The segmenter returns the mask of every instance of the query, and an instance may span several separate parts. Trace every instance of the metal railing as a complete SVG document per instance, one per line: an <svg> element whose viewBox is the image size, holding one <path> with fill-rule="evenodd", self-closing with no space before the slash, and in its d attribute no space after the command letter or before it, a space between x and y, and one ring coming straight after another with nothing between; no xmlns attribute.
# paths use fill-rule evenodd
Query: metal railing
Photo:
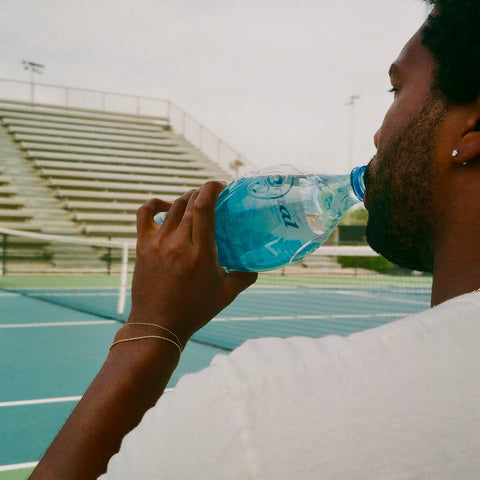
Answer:
<svg viewBox="0 0 480 480"><path fill-rule="evenodd" d="M209 129L195 119L184 110L169 100L89 89L0 78L0 99L25 102L35 105L62 107L67 110L72 109L94 110L102 112L119 113L156 119L160 122L167 122L171 129L182 136L208 157L224 169L237 175L245 169L256 169L256 165L249 161L235 149L222 140Z"/></svg>

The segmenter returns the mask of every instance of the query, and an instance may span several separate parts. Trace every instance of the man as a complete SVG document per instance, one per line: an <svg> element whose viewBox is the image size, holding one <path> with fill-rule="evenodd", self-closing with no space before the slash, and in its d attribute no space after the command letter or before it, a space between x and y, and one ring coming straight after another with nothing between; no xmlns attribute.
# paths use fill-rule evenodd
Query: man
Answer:
<svg viewBox="0 0 480 480"><path fill-rule="evenodd" d="M109 458L117 451L126 432L119 454L111 459L104 479L245 479L376 479L471 479L480 477L480 293L474 292L480 285L480 62L469 60L480 51L480 5L478 0L436 0L432 18L411 38L390 70L394 100L374 141L378 150L367 171L368 240L375 249L402 266L433 271L432 310L346 338L302 339L266 339L248 342L228 356L217 357L206 370L183 378L174 391L160 397L187 339L256 279L255 274L223 271L217 263L214 239L214 204L222 185L212 182L174 202L161 229L153 221L154 214L171 206L154 199L139 210L137 260L132 290L133 305L128 323L120 329L104 366L35 471L31 479L92 479L106 470Z"/></svg>

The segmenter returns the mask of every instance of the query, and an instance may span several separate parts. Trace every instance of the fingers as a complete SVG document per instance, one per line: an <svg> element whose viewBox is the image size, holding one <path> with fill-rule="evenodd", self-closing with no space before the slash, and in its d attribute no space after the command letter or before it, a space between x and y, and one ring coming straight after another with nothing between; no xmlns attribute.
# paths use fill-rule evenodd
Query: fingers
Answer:
<svg viewBox="0 0 480 480"><path fill-rule="evenodd" d="M178 225L178 230L187 238L192 242L192 229L195 204L196 199L200 191L196 190L191 192L191 194L188 199L185 209Z"/></svg>
<svg viewBox="0 0 480 480"><path fill-rule="evenodd" d="M193 189L185 193L171 204L171 206L162 224L162 230L165 232L170 231L176 229L182 220L187 206L190 198L190 197L197 191Z"/></svg>
<svg viewBox="0 0 480 480"><path fill-rule="evenodd" d="M140 233L152 228L152 227L159 226L154 222L153 217L158 213L164 211L168 211L172 205L171 202L167 202L156 198L152 198L140 207L137 211L137 232Z"/></svg>
<svg viewBox="0 0 480 480"><path fill-rule="evenodd" d="M158 231L159 227L153 219L158 212L168 211L161 228L164 233L178 229L183 231L183 235L190 237L192 242L200 249L209 249L216 248L215 241L215 208L218 195L225 186L225 182L209 181L198 190L191 190L180 197L173 203L154 198L145 203L137 212L137 225L138 237L154 229Z"/></svg>
<svg viewBox="0 0 480 480"><path fill-rule="evenodd" d="M206 249L213 247L215 248L215 209L218 196L225 186L225 182L211 181L204 184L201 188L192 206L193 210L192 240L199 248Z"/></svg>

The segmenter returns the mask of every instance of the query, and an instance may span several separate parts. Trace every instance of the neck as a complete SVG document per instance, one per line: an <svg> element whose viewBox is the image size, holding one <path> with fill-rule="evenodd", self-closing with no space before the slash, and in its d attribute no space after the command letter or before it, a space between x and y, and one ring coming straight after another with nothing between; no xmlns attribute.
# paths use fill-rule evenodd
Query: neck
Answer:
<svg viewBox="0 0 480 480"><path fill-rule="evenodd" d="M434 306L457 296L468 293L480 288L480 251L477 245L473 246L471 249L464 245L460 249L458 241L453 248L438 248L435 257L435 265L433 275L433 279L431 299L431 305Z"/></svg>

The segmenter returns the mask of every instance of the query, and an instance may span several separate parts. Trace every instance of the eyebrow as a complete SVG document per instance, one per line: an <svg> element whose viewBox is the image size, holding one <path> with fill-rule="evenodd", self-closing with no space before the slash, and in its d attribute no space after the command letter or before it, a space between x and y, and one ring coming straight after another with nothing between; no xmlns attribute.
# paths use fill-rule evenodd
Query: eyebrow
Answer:
<svg viewBox="0 0 480 480"><path fill-rule="evenodd" d="M394 63L392 63L391 67L390 65L389 73L388 71L389 76L398 75L400 71L398 65Z"/></svg>

